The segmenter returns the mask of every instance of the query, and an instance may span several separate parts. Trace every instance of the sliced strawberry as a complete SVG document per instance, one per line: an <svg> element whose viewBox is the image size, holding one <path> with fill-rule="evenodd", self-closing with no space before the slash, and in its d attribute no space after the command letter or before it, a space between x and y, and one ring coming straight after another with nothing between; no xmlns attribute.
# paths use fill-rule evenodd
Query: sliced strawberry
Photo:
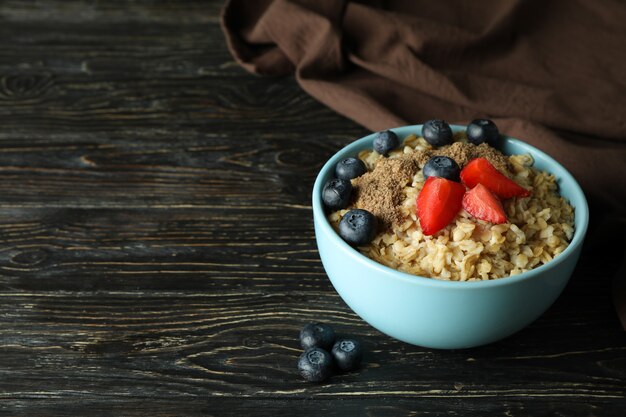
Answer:
<svg viewBox="0 0 626 417"><path fill-rule="evenodd" d="M443 178L431 176L426 181L416 200L417 214L420 224L425 235L433 235L448 225L454 218L461 209L463 196L465 192L465 187L460 183Z"/></svg>
<svg viewBox="0 0 626 417"><path fill-rule="evenodd" d="M522 187L501 173L485 158L476 158L469 162L462 170L460 174L461 180L468 188L472 189L479 183L486 187L500 198L505 199L517 196L522 197L526 197L530 195L530 191Z"/></svg>
<svg viewBox="0 0 626 417"><path fill-rule="evenodd" d="M497 224L503 223L507 221L505 213L501 203L495 195L489 191L486 187L479 183L479 184L469 191L464 194L462 201L462 205L465 210L475 218Z"/></svg>

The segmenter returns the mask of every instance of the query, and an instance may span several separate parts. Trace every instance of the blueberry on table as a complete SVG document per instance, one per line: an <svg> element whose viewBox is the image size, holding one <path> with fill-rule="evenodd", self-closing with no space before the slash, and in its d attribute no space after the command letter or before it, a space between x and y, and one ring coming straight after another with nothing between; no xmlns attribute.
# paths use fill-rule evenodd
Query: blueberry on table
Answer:
<svg viewBox="0 0 626 417"><path fill-rule="evenodd" d="M364 174L367 170L364 162L357 158L351 157L349 158L344 158L338 162L335 168L335 173L337 178L342 179L349 180L360 176Z"/></svg>
<svg viewBox="0 0 626 417"><path fill-rule="evenodd" d="M444 156L434 156L427 161L423 168L423 174L425 179L431 176L444 178L458 182L460 181L460 168L454 159Z"/></svg>
<svg viewBox="0 0 626 417"><path fill-rule="evenodd" d="M394 132L388 130L386 131L382 131L377 133L373 143L373 147L375 151L382 155L386 155L392 150L398 147L400 143L398 137Z"/></svg>
<svg viewBox="0 0 626 417"><path fill-rule="evenodd" d="M322 199L326 207L332 210L342 209L348 206L352 189L351 181L343 179L332 179L327 181L322 190Z"/></svg>
<svg viewBox="0 0 626 417"><path fill-rule="evenodd" d="M332 374L333 366L332 357L327 351L317 347L314 347L306 350L299 358L298 363L298 368L301 375L304 379L310 382L322 382L328 379Z"/></svg>
<svg viewBox="0 0 626 417"><path fill-rule="evenodd" d="M443 120L439 119L435 119L427 121L423 124L422 129L422 135L425 140L430 144L434 146L442 146L447 145L452 143L453 139L453 134L451 128L448 123Z"/></svg>
<svg viewBox="0 0 626 417"><path fill-rule="evenodd" d="M493 147L497 145L499 137L499 132L497 127L491 120L485 119L475 119L467 126L466 133L469 142L478 145L485 142Z"/></svg>
<svg viewBox="0 0 626 417"><path fill-rule="evenodd" d="M333 347L331 353L338 368L344 371L352 371L357 369L361 362L363 355L363 350L361 344L357 340L351 339L343 339L336 342Z"/></svg>
<svg viewBox="0 0 626 417"><path fill-rule="evenodd" d="M301 346L305 349L316 347L328 350L330 350L335 340L335 334L331 326L322 323L309 323L303 327L300 333L300 340Z"/></svg>
<svg viewBox="0 0 626 417"><path fill-rule="evenodd" d="M349 244L355 246L359 246L367 244L372 241L376 233L377 222L375 216L366 210L360 209L355 209L349 211L344 215L339 224L339 235Z"/></svg>

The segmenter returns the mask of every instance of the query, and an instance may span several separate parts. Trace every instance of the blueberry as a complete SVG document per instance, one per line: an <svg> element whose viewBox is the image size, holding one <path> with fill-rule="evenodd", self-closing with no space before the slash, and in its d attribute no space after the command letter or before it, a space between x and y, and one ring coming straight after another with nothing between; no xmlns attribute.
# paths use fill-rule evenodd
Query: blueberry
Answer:
<svg viewBox="0 0 626 417"><path fill-rule="evenodd" d="M460 168L456 161L451 158L444 156L434 156L427 161L423 168L423 174L425 178L432 176L445 178L453 181L460 182Z"/></svg>
<svg viewBox="0 0 626 417"><path fill-rule="evenodd" d="M369 243L375 237L377 223L376 218L368 211L360 209L355 209L347 212L340 221L339 228L339 234L348 244L355 246L360 246Z"/></svg>
<svg viewBox="0 0 626 417"><path fill-rule="evenodd" d="M309 323L300 331L300 340L301 346L305 349L316 347L328 350L330 350L335 340L335 333L331 327L322 323Z"/></svg>
<svg viewBox="0 0 626 417"><path fill-rule="evenodd" d="M449 125L445 121L438 119L434 119L428 121L423 124L422 129L422 135L426 141L430 144L434 146L442 146L446 145L451 144L453 140L453 136L452 131Z"/></svg>
<svg viewBox="0 0 626 417"><path fill-rule="evenodd" d="M326 380L331 376L333 367L332 358L330 354L327 351L317 347L306 350L299 358L298 363L298 368L301 375L304 379L310 382L322 382Z"/></svg>
<svg viewBox="0 0 626 417"><path fill-rule="evenodd" d="M348 206L352 189L351 181L343 179L332 179L327 181L322 190L322 199L324 203L329 209L334 210L342 209Z"/></svg>
<svg viewBox="0 0 626 417"><path fill-rule="evenodd" d="M394 132L388 130L386 131L382 131L377 133L373 143L373 147L375 151L382 155L386 155L392 150L398 147L400 143L398 137Z"/></svg>
<svg viewBox="0 0 626 417"><path fill-rule="evenodd" d="M486 142L491 146L496 146L499 138L499 132L497 127L491 120L485 119L475 119L467 127L466 132L468 141L476 145Z"/></svg>
<svg viewBox="0 0 626 417"><path fill-rule="evenodd" d="M335 168L336 178L348 180L358 177L362 175L366 172L366 167L364 163L360 159L351 157L349 158L345 158L338 162Z"/></svg>
<svg viewBox="0 0 626 417"><path fill-rule="evenodd" d="M363 355L363 350L359 341L352 339L344 339L336 342L333 347L331 353L338 368L344 371L352 371L358 368L361 362Z"/></svg>

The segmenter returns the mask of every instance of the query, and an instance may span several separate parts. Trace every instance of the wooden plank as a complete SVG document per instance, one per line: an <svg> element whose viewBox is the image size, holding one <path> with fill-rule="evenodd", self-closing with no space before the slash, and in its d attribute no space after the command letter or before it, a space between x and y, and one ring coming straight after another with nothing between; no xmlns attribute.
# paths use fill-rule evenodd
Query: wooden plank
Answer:
<svg viewBox="0 0 626 417"><path fill-rule="evenodd" d="M580 316L572 318L569 325L557 320L558 314L546 317L541 326L534 326L504 341L481 348L456 351L437 351L410 346L381 335L352 314L335 296L308 291L288 293L270 293L261 288L238 293L233 288L225 292L95 292L2 294L2 328L11 330L3 332L1 393L5 398L28 399L33 386L41 396L54 398L68 391L91 401L104 393L110 396L174 399L181 395L223 398L296 398L309 397L333 399L360 397L423 398L547 399L565 401L569 398L591 401L624 400L623 376L626 350L621 337L604 337L601 345L584 333L572 338L572 329L588 330L602 324L582 321ZM367 352L364 366L359 372L335 377L329 384L317 385L303 382L294 369L300 351L296 335L302 325L313 318L334 323L338 334L355 336L363 340Z"/></svg>
<svg viewBox="0 0 626 417"><path fill-rule="evenodd" d="M106 399L84 402L85 406L82 410L87 410L93 415L104 415L145 416L147 411L153 417L185 415L186 416L199 415L212 417L222 416L227 414L253 416L292 416L296 415L341 417L347 415L364 415L378 417L407 417L419 415L435 416L476 415L487 415L497 417L525 417L531 415L584 415L621 416L623 410L613 404L601 401L583 402L575 398L570 398L565 402L530 398L518 400L509 398L490 402L480 399L465 399L461 401L426 398L414 399L392 398L372 398L344 399L340 402L311 398L301 401L286 400L273 398L257 399L243 401L229 398L213 399L199 398L195 399L185 398L186 401L145 401L129 398L122 404ZM53 407L40 405L45 401L33 400L19 402L25 415L36 417L63 416L73 416L68 410L76 405L70 400L56 400Z"/></svg>

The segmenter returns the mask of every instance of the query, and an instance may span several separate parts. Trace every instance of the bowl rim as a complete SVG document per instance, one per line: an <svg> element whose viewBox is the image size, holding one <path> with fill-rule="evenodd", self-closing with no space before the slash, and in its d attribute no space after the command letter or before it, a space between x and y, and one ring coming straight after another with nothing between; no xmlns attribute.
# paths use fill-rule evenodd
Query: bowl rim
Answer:
<svg viewBox="0 0 626 417"><path fill-rule="evenodd" d="M312 197L313 219L316 226L316 239L319 239L317 227L328 236L332 244L345 252L355 260L364 264L368 267L386 275L413 285L435 287L445 289L474 289L512 285L543 275L562 263L572 255L582 245L587 231L589 219L589 208L584 192L572 174L545 152L521 140L501 134L503 141L511 143L526 149L536 160L535 155L539 156L549 163L550 167L545 170L556 176L558 181L566 181L572 185L573 195L580 197L582 204L575 207L575 216L580 216L579 227L575 228L573 239L564 251L547 263L522 273L493 280L465 281L442 280L412 274L394 269L377 262L362 254L356 249L347 244L335 231L328 221L321 199L322 180L341 158L357 155L359 151L372 147L368 142L372 141L377 132L374 132L350 143L339 150L323 165L318 174L314 184ZM416 134L421 131L422 124L395 127L388 129L393 131L402 130L411 130ZM461 125L450 125L454 133L465 130L467 126Z"/></svg>

